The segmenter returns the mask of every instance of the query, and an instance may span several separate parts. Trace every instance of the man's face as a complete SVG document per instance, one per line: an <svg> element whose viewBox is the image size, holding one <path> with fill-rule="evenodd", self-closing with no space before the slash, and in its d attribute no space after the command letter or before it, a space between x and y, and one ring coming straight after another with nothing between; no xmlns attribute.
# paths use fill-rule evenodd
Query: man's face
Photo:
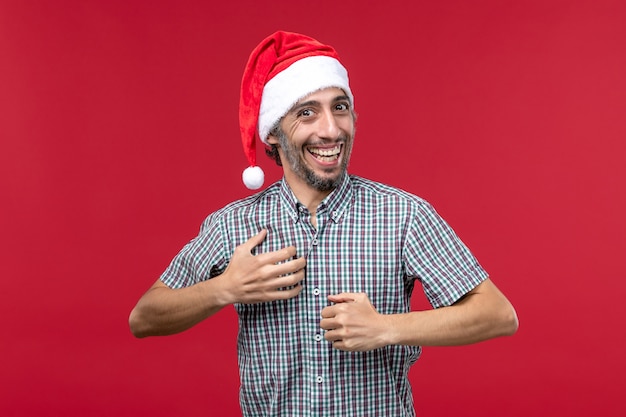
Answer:
<svg viewBox="0 0 626 417"><path fill-rule="evenodd" d="M341 181L346 174L354 136L354 116L349 99L340 88L328 88L313 93L301 100L285 115L280 124L281 131L268 137L268 143L277 144L286 178L291 187L300 185L324 192L334 189Z"/></svg>

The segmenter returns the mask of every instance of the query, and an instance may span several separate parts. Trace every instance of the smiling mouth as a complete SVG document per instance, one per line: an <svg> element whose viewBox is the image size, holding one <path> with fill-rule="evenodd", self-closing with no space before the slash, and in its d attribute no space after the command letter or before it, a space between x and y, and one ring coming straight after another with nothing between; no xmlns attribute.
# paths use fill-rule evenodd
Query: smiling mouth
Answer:
<svg viewBox="0 0 626 417"><path fill-rule="evenodd" d="M341 152L341 146L343 145L338 144L331 148L311 147L307 147L307 151L316 159L322 162L332 162L338 159Z"/></svg>

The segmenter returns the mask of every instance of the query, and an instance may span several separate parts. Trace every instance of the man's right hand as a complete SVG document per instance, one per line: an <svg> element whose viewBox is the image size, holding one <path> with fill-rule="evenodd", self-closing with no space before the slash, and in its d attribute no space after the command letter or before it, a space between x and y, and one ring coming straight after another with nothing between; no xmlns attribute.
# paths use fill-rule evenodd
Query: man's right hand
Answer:
<svg viewBox="0 0 626 417"><path fill-rule="evenodd" d="M296 248L292 246L271 252L253 255L252 250L262 242L268 234L265 229L234 249L233 255L225 272L213 280L219 280L223 291L222 303L227 304L239 303L248 304L289 299L298 295L302 289L300 283L304 278L304 269L306 265L306 261L304 257L291 260L296 254Z"/></svg>
<svg viewBox="0 0 626 417"><path fill-rule="evenodd" d="M224 272L218 276L184 288L174 289L167 287L159 278L153 285L140 299L128 318L131 330L136 337L173 334L186 330L214 314L227 305L235 303L256 303L293 298L300 293L306 261L303 257L291 260L296 254L296 247L289 247L273 252L252 255L252 250L265 240L267 230L263 230L236 248L228 266Z"/></svg>

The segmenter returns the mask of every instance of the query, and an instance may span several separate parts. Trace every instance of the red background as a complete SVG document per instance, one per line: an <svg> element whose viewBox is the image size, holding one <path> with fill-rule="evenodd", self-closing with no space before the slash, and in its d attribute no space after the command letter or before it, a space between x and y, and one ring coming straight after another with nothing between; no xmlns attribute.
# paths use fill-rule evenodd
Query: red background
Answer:
<svg viewBox="0 0 626 417"><path fill-rule="evenodd" d="M263 37L278 29L304 32L336 47L350 71L359 119L351 172L401 187L428 199L458 232L516 307L522 324L516 336L465 347L427 349L411 373L417 408L423 416L625 416L625 273L626 7L622 1L388 1L375 5L355 0L339 2L247 1L214 2L196 1L0 1L0 321L0 415L172 416L239 415L235 316L231 307L186 333L166 338L134 340L127 327L127 314L176 253L195 234L206 214L247 193L239 177L246 164L238 137L237 111L240 76L248 54ZM270 182L279 178L280 171L261 154L260 159Z"/></svg>

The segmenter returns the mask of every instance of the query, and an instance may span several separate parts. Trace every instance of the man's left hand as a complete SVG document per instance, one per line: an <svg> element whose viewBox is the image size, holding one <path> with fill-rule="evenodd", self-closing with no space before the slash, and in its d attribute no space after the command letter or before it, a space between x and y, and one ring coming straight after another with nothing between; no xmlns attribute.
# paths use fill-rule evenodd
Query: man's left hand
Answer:
<svg viewBox="0 0 626 417"><path fill-rule="evenodd" d="M333 343L334 348L346 351L367 351L379 348L387 345L385 335L388 325L384 315L380 314L374 307L365 293L343 293L328 296L328 300L335 304L324 308L321 313L322 319L319 326L326 331L325 339Z"/></svg>

